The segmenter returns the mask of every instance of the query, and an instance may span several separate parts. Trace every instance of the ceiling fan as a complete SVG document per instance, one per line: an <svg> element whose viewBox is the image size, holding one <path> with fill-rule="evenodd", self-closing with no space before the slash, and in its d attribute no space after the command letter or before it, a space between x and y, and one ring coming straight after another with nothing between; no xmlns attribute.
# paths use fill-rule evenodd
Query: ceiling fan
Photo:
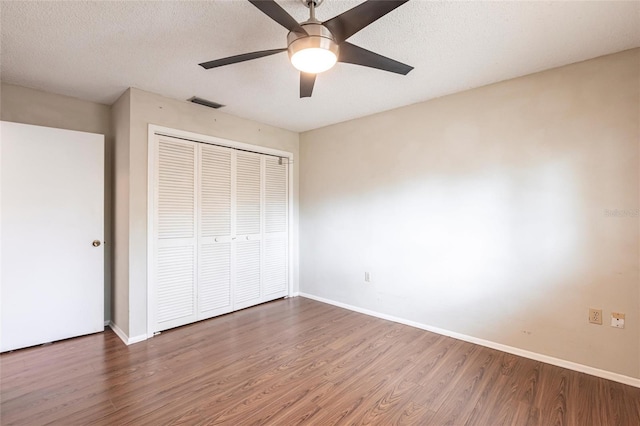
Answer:
<svg viewBox="0 0 640 426"><path fill-rule="evenodd" d="M405 75L411 71L413 67L354 45L345 40L375 21L408 1L409 0L368 0L351 9L324 22L318 21L315 17L315 8L321 5L324 0L301 0L310 10L310 18L306 21L299 23L273 0L248 0L258 9L288 30L287 41L288 47L254 52L219 59L198 64L204 68L208 69L250 60L288 51L291 63L300 71L300 98L311 97L317 74L329 69L337 62L350 63Z"/></svg>

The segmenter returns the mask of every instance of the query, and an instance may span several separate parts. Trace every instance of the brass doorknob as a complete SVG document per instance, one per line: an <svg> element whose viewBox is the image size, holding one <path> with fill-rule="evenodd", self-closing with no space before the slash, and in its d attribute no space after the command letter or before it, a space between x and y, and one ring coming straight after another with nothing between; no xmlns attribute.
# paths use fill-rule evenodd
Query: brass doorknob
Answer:
<svg viewBox="0 0 640 426"><path fill-rule="evenodd" d="M93 246L95 247L99 247L101 244L102 243L98 240L94 240L92 243Z"/></svg>

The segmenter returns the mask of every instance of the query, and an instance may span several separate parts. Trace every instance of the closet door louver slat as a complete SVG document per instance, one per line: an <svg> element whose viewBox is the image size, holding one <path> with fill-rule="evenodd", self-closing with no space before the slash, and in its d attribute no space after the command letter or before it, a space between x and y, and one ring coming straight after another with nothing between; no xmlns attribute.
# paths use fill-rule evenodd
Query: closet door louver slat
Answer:
<svg viewBox="0 0 640 426"><path fill-rule="evenodd" d="M264 243L265 247L264 274L263 280L264 282L264 294L268 299L285 296L287 292L288 276L287 253L287 242L285 238L267 238Z"/></svg>
<svg viewBox="0 0 640 426"><path fill-rule="evenodd" d="M192 316L194 312L194 294L193 290L194 282L194 252L193 247L185 246L181 247L171 247L159 248L158 253L157 291L158 309L157 319L160 324L169 321L173 321Z"/></svg>
<svg viewBox="0 0 640 426"><path fill-rule="evenodd" d="M195 213L194 209L195 147L187 144L178 144L160 140L159 147L158 199L158 234L159 239L176 238L194 238L194 227Z"/></svg>
<svg viewBox="0 0 640 426"><path fill-rule="evenodd" d="M232 308L231 291L231 244L227 242L215 244L204 244L201 246L199 284L199 318L202 319L225 312L229 312Z"/></svg>
<svg viewBox="0 0 640 426"><path fill-rule="evenodd" d="M279 164L278 159L273 157L265 157L265 233L286 232L287 230L287 164Z"/></svg>
<svg viewBox="0 0 640 426"><path fill-rule="evenodd" d="M232 201L231 150L206 146L202 146L201 159L201 237L219 237L231 235L231 205Z"/></svg>
<svg viewBox="0 0 640 426"><path fill-rule="evenodd" d="M260 252L261 246L260 241L239 241L236 245L236 268L235 297L235 302L234 309L238 309L258 303L260 298Z"/></svg>
<svg viewBox="0 0 640 426"><path fill-rule="evenodd" d="M238 152L236 163L237 176L236 199L236 235L241 236L260 233L261 211L261 157L257 154Z"/></svg>

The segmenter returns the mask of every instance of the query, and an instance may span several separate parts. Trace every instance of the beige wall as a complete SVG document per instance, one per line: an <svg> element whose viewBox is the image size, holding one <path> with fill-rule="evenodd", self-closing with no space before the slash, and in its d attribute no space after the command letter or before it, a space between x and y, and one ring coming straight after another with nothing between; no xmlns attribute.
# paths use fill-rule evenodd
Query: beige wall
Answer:
<svg viewBox="0 0 640 426"><path fill-rule="evenodd" d="M114 139L114 181L113 190L114 244L112 244L113 269L112 322L128 336L129 330L129 185L130 125L131 103L130 90L126 90L121 96L111 107L111 126Z"/></svg>
<svg viewBox="0 0 640 426"><path fill-rule="evenodd" d="M640 379L640 280L639 221L637 217L606 217L604 209L639 209L639 183L640 49L635 49L323 128L301 134L300 209L301 268L300 287L302 292L474 337L634 377ZM626 329L615 329L608 325L612 310L626 313ZM588 307L603 308L604 326L587 323ZM371 272L372 284L364 284L364 271Z"/></svg>
<svg viewBox="0 0 640 426"><path fill-rule="evenodd" d="M147 169L148 123L232 140L292 152L294 156L294 215L293 220L296 231L294 237L297 245L298 201L298 162L299 150L297 133L265 125L187 102L167 98L154 94L135 89L130 89L130 120L129 215L128 219L129 233L129 324L128 335L133 338L147 334ZM297 259L294 259L294 286L297 291Z"/></svg>
<svg viewBox="0 0 640 426"><path fill-rule="evenodd" d="M605 217L604 209L634 210L640 208L640 49L636 49L312 131L300 135L184 102L131 88L112 107L2 83L0 113L2 120L106 134L106 239L111 233L111 159L115 157L113 262L114 286L112 319L128 335L134 337L146 334L146 249L147 127L148 123L294 152L294 224L298 223L298 174L301 161L301 291L445 329L635 377L640 377L640 219L636 217ZM627 328L621 330L586 323L587 307L603 308L606 323L612 310L627 313ZM105 319L110 317L111 251L106 250ZM364 270L372 273L372 284L363 283Z"/></svg>
<svg viewBox="0 0 640 426"><path fill-rule="evenodd" d="M113 138L110 129L110 113L109 106L23 87L2 83L0 94L0 120L50 127L95 133L105 135L105 239L108 248L112 245L111 230L112 154L113 148ZM105 320L110 319L111 282L111 250L105 249Z"/></svg>

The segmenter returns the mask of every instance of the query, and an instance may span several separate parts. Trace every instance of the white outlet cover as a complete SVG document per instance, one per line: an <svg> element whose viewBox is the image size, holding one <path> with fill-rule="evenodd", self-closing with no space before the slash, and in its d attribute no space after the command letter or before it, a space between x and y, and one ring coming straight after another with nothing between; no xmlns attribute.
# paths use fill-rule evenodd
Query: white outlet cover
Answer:
<svg viewBox="0 0 640 426"><path fill-rule="evenodd" d="M624 319L619 319L612 317L611 320L611 326L617 328L624 328Z"/></svg>

